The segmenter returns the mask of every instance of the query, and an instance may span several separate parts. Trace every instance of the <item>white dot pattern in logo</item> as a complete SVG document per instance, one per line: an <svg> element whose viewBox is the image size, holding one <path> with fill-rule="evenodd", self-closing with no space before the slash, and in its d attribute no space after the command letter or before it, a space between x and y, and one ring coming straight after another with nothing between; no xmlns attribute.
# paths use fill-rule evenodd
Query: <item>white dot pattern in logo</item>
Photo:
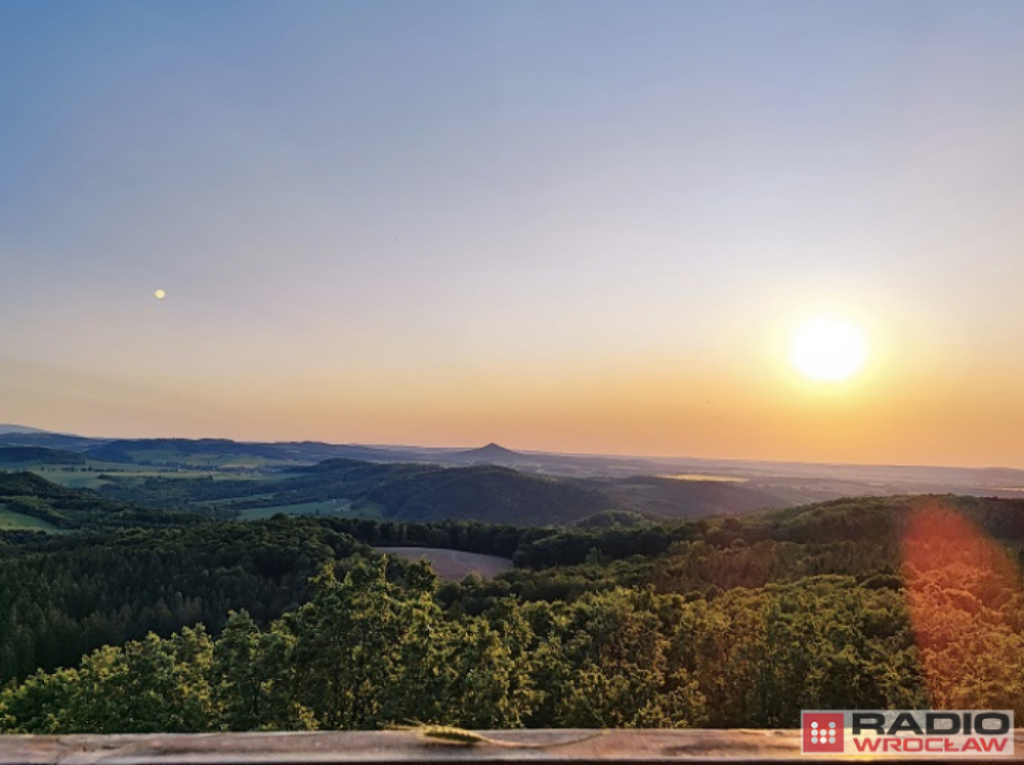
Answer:
<svg viewBox="0 0 1024 765"><path fill-rule="evenodd" d="M833 712L802 712L802 751L809 753L817 753L832 752L839 753L844 751L844 719L842 714Z"/></svg>

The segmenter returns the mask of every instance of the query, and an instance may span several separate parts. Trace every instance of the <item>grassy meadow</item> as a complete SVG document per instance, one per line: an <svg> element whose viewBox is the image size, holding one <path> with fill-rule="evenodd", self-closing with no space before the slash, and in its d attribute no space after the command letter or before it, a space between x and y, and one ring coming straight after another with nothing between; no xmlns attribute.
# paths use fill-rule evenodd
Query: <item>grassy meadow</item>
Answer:
<svg viewBox="0 0 1024 765"><path fill-rule="evenodd" d="M332 499L323 501L240 509L239 519L249 521L266 519L278 514L297 516L332 516L380 520L384 518L383 507L371 501L358 499Z"/></svg>
<svg viewBox="0 0 1024 765"><path fill-rule="evenodd" d="M49 533L55 533L59 531L51 524L43 520L8 509L6 505L0 503L0 531L24 530L35 531L41 531Z"/></svg>

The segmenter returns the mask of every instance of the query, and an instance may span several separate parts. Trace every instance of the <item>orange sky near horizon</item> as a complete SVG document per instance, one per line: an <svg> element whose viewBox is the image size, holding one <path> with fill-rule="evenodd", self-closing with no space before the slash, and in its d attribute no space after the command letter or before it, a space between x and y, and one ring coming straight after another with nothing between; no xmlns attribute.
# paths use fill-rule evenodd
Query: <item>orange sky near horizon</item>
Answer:
<svg viewBox="0 0 1024 765"><path fill-rule="evenodd" d="M895 344L874 343L867 367L845 383L817 383L802 378L789 364L783 347L762 333L748 351L701 367L666 352L622 357L616 361L568 359L545 364L540 370L506 359L487 368L476 359L454 371L445 364L412 376L400 366L379 365L356 375L341 363L323 363L302 379L290 368L256 361L232 372L195 376L156 349L146 363L168 370L156 380L127 371L79 377L51 370L24 374L31 381L21 396L42 397L43 406L26 406L14 420L57 431L120 437L228 437L240 440L310 440L468 447L494 441L510 448L569 452L824 462L1024 467L1024 432L1016 425L1024 419L1024 403L1018 398L1023 371L1006 362L986 368L968 367L938 377L931 366Z"/></svg>
<svg viewBox="0 0 1024 765"><path fill-rule="evenodd" d="M719 458L1024 468L1024 256L1024 45L1024 4L854 0L757 5L731 0L683 3L326 3L0 3L0 262L0 422L108 437L188 437L470 446L494 442L516 449ZM869 348L865 367L845 382L817 383L794 371L789 344L796 326L824 313L862 326Z"/></svg>

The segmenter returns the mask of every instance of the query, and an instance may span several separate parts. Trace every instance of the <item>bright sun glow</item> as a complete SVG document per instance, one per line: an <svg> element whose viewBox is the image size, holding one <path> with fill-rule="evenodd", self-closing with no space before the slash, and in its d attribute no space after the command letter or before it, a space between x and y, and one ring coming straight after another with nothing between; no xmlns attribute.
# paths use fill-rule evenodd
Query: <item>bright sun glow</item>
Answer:
<svg viewBox="0 0 1024 765"><path fill-rule="evenodd" d="M804 376L812 380L822 382L839 382L849 379L863 367L868 358L868 341L865 331L854 322L844 319L828 317L817 317L805 321L797 327L792 336L790 348L790 359L794 367Z"/></svg>

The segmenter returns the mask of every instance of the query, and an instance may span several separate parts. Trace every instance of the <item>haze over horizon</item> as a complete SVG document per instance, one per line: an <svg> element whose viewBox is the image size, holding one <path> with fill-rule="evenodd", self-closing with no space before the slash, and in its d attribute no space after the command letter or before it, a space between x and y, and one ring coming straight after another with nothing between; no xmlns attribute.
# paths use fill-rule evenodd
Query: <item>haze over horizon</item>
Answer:
<svg viewBox="0 0 1024 765"><path fill-rule="evenodd" d="M230 441L242 444L276 444L321 443L334 446L390 450L395 450L396 454L404 450L427 453L434 450L445 453L498 451L521 456L545 455L553 458L564 457L568 459L614 459L644 461L656 462L701 463L725 463L748 464L757 466L778 465L806 466L813 471L808 475L816 475L815 469L825 469L831 466L846 468L917 469L984 471L1024 471L1024 467L1009 465L964 465L942 464L780 460L748 458L720 458L712 456L685 454L641 454L618 452L563 451L539 449L526 444L512 447L492 441L473 444L434 444L367 442L303 439L285 439L263 440L235 439L215 434L188 436L147 435L123 436L117 434L75 433L68 431L51 431L9 423L0 423L0 436L11 434L53 436L81 438L103 442L160 440L213 441ZM998 491L1015 492L1020 488L1002 488ZM402 462L404 458L394 460Z"/></svg>
<svg viewBox="0 0 1024 765"><path fill-rule="evenodd" d="M1018 292L1024 276L1024 46L1024 5L1010 2L566 3L132 2L9 2L0 5L0 254L0 420L56 431L136 437L195 437L432 445L501 443L509 448L564 452L848 463L1024 467L1024 317ZM849 321L864 337L864 361L839 381L815 359L795 370L788 349L793 333L822 313Z"/></svg>

